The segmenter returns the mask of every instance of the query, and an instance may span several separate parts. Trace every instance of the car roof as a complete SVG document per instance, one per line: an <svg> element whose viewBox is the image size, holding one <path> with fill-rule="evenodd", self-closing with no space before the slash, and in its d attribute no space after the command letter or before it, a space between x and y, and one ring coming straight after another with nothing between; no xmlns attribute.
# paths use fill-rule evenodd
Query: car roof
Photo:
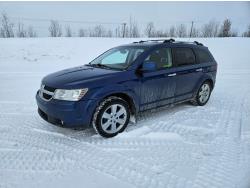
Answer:
<svg viewBox="0 0 250 188"><path fill-rule="evenodd" d="M148 48L160 46L178 47L184 47L201 48L206 48L206 49L208 48L201 43L196 41L192 42L182 41L176 41L173 39L167 39L163 40L165 39L161 40L149 40L134 42L130 44L124 45L121 46L142 47L148 47Z"/></svg>

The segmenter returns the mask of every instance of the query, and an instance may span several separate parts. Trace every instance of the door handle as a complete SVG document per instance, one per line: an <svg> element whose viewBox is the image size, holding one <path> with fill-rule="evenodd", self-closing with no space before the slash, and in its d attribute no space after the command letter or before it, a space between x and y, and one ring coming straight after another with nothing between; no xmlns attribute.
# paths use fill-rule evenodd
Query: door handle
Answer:
<svg viewBox="0 0 250 188"><path fill-rule="evenodd" d="M196 69L196 72L200 72L204 70L201 68L198 69Z"/></svg>
<svg viewBox="0 0 250 188"><path fill-rule="evenodd" d="M168 77L171 77L176 76L176 73L171 73L173 74L168 74Z"/></svg>

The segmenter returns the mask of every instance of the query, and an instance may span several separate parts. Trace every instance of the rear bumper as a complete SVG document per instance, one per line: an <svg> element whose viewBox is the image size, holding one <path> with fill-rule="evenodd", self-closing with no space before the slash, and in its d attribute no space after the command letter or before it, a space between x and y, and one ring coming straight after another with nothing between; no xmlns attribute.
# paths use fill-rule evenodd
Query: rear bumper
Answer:
<svg viewBox="0 0 250 188"><path fill-rule="evenodd" d="M64 127L70 128L89 127L91 123L92 115L95 109L97 102L96 100L83 100L74 102L70 101L66 101L51 99L53 100L47 101L41 99L37 92L36 96L36 100L38 107L38 112L41 117L48 122L57 125Z"/></svg>

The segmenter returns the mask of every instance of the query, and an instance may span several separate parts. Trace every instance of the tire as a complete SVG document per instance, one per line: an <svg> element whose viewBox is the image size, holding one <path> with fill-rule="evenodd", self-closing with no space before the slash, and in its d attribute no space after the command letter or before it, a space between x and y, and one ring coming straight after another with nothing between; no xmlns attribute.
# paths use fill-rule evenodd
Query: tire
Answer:
<svg viewBox="0 0 250 188"><path fill-rule="evenodd" d="M210 82L206 81L200 86L200 87L194 99L190 101L193 105L200 106L204 106L209 100L212 90L212 88Z"/></svg>
<svg viewBox="0 0 250 188"><path fill-rule="evenodd" d="M115 136L120 133L124 131L127 126L129 122L130 117L130 113L129 106L127 102L121 98L113 96L112 96L103 100L100 104L96 109L95 114L94 112L92 123L93 127L98 134L106 138L114 137Z"/></svg>

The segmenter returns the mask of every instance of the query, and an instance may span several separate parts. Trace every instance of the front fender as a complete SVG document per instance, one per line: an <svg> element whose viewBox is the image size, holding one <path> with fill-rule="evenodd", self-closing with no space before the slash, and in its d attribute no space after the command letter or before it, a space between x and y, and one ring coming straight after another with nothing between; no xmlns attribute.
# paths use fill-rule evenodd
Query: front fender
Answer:
<svg viewBox="0 0 250 188"><path fill-rule="evenodd" d="M124 94L131 98L134 104L136 112L138 112L139 108L139 98L137 94L136 94L134 90L125 85L117 84L113 84L109 86L105 86L100 88L96 88L95 91L92 92L91 96L89 96L89 99L98 100L99 102L99 103L105 98L108 96L118 94Z"/></svg>

